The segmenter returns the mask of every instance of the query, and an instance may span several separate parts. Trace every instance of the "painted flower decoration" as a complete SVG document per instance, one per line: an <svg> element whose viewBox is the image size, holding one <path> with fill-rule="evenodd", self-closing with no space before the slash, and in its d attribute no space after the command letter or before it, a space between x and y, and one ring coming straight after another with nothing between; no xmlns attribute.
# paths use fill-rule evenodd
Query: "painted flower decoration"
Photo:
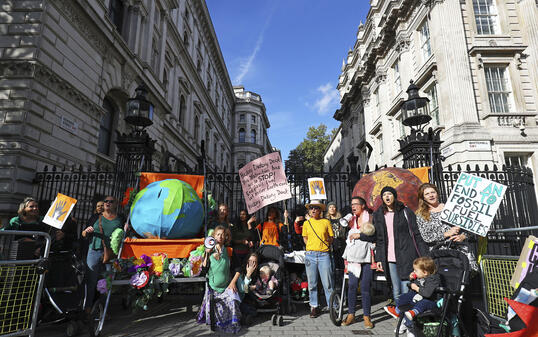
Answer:
<svg viewBox="0 0 538 337"><path fill-rule="evenodd" d="M130 284L134 287L138 289L140 289L146 286L149 280L149 272L144 270L132 276L130 280Z"/></svg>
<svg viewBox="0 0 538 337"><path fill-rule="evenodd" d="M166 258L166 254L160 253L156 253L151 256L152 264L150 271L156 275L159 276L161 275L164 269L164 263Z"/></svg>
<svg viewBox="0 0 538 337"><path fill-rule="evenodd" d="M172 274L175 277L181 275L182 271L182 265L179 259L173 259L169 264L168 269L169 267L169 270Z"/></svg>
<svg viewBox="0 0 538 337"><path fill-rule="evenodd" d="M191 277L195 277L199 275L201 272L202 263L203 261L202 256L191 257Z"/></svg>
<svg viewBox="0 0 538 337"><path fill-rule="evenodd" d="M133 265L134 265L136 270L138 270L142 268L151 268L152 264L153 264L152 259L152 258L144 254L140 258L133 261Z"/></svg>
<svg viewBox="0 0 538 337"><path fill-rule="evenodd" d="M97 283L97 290L98 290L100 294L106 294L108 290L107 284L107 280L105 279L100 279Z"/></svg>

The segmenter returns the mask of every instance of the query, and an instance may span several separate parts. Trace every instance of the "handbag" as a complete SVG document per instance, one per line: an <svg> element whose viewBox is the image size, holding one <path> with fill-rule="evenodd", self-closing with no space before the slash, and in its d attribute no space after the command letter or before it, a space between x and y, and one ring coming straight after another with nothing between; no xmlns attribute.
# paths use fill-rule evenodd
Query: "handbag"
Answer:
<svg viewBox="0 0 538 337"><path fill-rule="evenodd" d="M405 217L407 221L409 232L410 235L413 241L414 246L416 250L418 256L420 257L423 255L421 255L419 250L413 233L411 228L408 216L406 212L406 208L404 208L403 211Z"/></svg>
<svg viewBox="0 0 538 337"><path fill-rule="evenodd" d="M109 263L111 259L115 258L116 256L111 248L106 246L105 242L103 238L101 238L101 242L103 247L103 254L102 263L104 264ZM99 216L99 227L103 237L105 236L104 231L102 225L102 216Z"/></svg>

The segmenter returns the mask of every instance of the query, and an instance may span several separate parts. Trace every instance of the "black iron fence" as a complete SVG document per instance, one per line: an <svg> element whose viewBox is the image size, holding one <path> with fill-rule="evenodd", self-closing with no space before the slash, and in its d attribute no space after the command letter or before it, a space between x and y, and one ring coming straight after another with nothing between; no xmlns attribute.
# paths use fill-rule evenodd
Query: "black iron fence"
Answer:
<svg viewBox="0 0 538 337"><path fill-rule="evenodd" d="M136 172L117 172L113 170L87 169L80 168L60 171L54 167L50 170L46 167L43 172L38 172L35 179L36 189L36 197L40 200L41 210L46 210L58 192L68 195L78 200L73 216L81 223L90 217L97 201L108 195L112 195L121 200L127 187L134 187L136 180ZM482 168L476 167L472 169L468 165L464 170L459 166L455 167L449 166L445 169L439 168L433 170L433 182L440 188L442 200L446 200L459 175L463 171L483 177L506 185L508 188L492 225L492 229L517 228L538 225L538 207L532 171L528 168L516 167L503 167L499 170L495 165L491 170L486 166ZM287 172L287 176L292 198L277 204L282 209L288 209L291 216L295 216L295 211L309 201L307 178L316 177L324 177L328 199L335 202L344 214L349 206L354 183L354 175L345 173L303 172ZM206 177L207 190L217 203L228 204L232 218L237 216L240 210L246 209L238 173L208 173ZM516 233L505 234L489 234L488 254L511 255L518 255L527 234ZM265 210L256 213L259 220L265 218Z"/></svg>

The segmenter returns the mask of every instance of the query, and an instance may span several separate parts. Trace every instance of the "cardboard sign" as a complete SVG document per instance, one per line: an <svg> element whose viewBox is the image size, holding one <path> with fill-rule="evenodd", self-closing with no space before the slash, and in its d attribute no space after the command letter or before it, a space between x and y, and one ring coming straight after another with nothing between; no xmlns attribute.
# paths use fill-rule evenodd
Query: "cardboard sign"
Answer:
<svg viewBox="0 0 538 337"><path fill-rule="evenodd" d="M291 198L291 192L285 175L281 158L279 152L273 152L248 163L244 167L239 170L239 174L248 213L252 214L261 208L275 202Z"/></svg>
<svg viewBox="0 0 538 337"><path fill-rule="evenodd" d="M528 273L530 273L537 269L538 269L538 238L532 235L527 238L525 242L513 275L511 279L510 284L513 288L518 288L520 284Z"/></svg>
<svg viewBox="0 0 538 337"><path fill-rule="evenodd" d="M448 223L477 234L481 236L486 236L498 208L506 191L506 186L484 178L462 172L459 177L455 185L441 214L441 220Z"/></svg>
<svg viewBox="0 0 538 337"><path fill-rule="evenodd" d="M309 188L310 200L316 200L327 199L325 186L324 184L324 180L323 178L319 178L315 177L317 178L308 178L308 184Z"/></svg>
<svg viewBox="0 0 538 337"><path fill-rule="evenodd" d="M77 199L72 198L68 196L58 193L57 196L48 211L43 220L43 222L55 228L62 229L63 226L66 220L69 216L77 201Z"/></svg>

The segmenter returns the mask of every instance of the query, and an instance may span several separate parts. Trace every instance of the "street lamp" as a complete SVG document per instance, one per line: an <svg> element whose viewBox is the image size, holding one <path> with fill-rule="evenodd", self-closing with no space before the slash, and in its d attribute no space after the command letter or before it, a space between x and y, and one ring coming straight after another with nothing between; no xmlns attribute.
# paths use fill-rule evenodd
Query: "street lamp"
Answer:
<svg viewBox="0 0 538 337"><path fill-rule="evenodd" d="M402 123L406 126L408 126L412 128L427 124L432 118L429 114L429 99L424 97L419 96L418 88L411 79L410 85L406 91L408 95L408 99L403 102L401 110L402 110Z"/></svg>
<svg viewBox="0 0 538 337"><path fill-rule="evenodd" d="M136 127L141 127L142 129L153 124L152 120L154 108L152 103L147 99L148 91L143 83L136 88L135 92L136 94L134 98L128 99L127 104L126 114L125 121L130 124Z"/></svg>

